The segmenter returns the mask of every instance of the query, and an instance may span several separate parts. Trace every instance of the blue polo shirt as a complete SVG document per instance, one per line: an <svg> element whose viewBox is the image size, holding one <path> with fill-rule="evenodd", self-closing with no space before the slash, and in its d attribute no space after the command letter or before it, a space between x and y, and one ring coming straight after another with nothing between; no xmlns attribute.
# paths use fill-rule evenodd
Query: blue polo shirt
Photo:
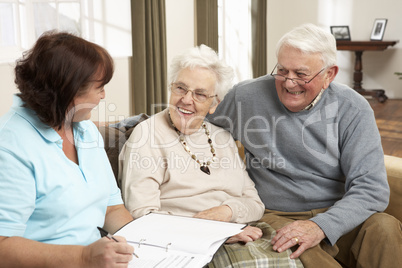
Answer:
<svg viewBox="0 0 402 268"><path fill-rule="evenodd" d="M97 226L103 226L107 207L123 203L119 189L117 185L103 145L103 140L96 126L91 121L84 121L74 124L73 128L75 143L77 150L79 165L69 160L62 150L62 140L55 130L41 122L32 110L22 107L23 103L19 97L14 96L13 105L9 112L0 118L0 236L19 236L46 243L59 244L87 245L100 238Z"/></svg>

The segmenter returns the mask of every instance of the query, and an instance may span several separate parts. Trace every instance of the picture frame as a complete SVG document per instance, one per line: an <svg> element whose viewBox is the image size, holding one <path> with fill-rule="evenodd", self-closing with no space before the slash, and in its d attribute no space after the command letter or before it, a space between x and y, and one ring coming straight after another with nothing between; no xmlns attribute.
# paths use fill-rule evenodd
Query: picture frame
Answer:
<svg viewBox="0 0 402 268"><path fill-rule="evenodd" d="M351 40L350 29L349 31L349 26L330 26L331 32L334 36L336 40Z"/></svg>
<svg viewBox="0 0 402 268"><path fill-rule="evenodd" d="M382 41L384 34L387 22L387 19L375 19L373 27L371 34L370 40L377 41Z"/></svg>

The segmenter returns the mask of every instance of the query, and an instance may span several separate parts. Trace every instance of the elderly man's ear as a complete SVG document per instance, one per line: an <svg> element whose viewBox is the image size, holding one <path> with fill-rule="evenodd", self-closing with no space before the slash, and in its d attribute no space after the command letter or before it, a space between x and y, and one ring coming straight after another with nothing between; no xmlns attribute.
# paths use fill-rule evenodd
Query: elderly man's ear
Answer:
<svg viewBox="0 0 402 268"><path fill-rule="evenodd" d="M328 88L329 84L334 80L339 70L339 67L336 65L329 67L325 73L324 83L323 85L323 89L324 89Z"/></svg>

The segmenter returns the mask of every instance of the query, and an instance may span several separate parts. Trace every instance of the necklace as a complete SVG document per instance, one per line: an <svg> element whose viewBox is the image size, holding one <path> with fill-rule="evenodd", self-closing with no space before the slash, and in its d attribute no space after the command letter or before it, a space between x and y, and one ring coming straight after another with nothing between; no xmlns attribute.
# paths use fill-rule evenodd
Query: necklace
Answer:
<svg viewBox="0 0 402 268"><path fill-rule="evenodd" d="M212 160L210 161L204 161L202 162L198 159L197 158L195 154L191 152L191 151L185 140L184 134L179 131L176 127L171 119L170 112L169 113L169 119L171 124L179 136L179 140L182 145L187 153L190 154L191 158L197 162L200 166L200 170L208 175L210 175L210 171L208 166L212 163L216 161L216 157L215 150L213 146L209 131L206 126L206 123L203 121L201 125L204 130L207 137L208 144L210 145L210 150L212 154Z"/></svg>

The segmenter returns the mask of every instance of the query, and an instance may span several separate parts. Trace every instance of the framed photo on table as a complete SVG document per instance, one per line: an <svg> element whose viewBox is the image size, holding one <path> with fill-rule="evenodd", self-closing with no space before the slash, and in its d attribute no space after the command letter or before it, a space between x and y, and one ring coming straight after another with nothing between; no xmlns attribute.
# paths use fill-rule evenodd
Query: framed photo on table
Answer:
<svg viewBox="0 0 402 268"><path fill-rule="evenodd" d="M349 28L348 26L330 26L331 30L331 32L334 36L336 40L351 40L351 38Z"/></svg>
<svg viewBox="0 0 402 268"><path fill-rule="evenodd" d="M374 23L374 25L372 31L370 40L375 40L380 41L382 40L384 35L385 29L387 23L387 19L376 19Z"/></svg>

